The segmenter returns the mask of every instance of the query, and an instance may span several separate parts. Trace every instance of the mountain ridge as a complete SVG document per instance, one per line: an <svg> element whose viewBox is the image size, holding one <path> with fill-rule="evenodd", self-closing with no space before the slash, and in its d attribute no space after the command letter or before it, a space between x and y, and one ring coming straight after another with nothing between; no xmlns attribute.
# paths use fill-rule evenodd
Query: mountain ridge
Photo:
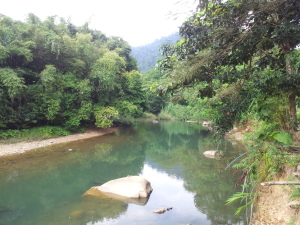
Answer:
<svg viewBox="0 0 300 225"><path fill-rule="evenodd" d="M167 42L176 43L180 38L178 32L177 32L167 36L159 38L161 39L156 39L156 40L149 44L143 45L144 46L132 47L131 57L132 55L136 60L138 65L138 69L143 73L144 73L153 68L157 60L159 60L160 56L161 56L160 47L163 43Z"/></svg>

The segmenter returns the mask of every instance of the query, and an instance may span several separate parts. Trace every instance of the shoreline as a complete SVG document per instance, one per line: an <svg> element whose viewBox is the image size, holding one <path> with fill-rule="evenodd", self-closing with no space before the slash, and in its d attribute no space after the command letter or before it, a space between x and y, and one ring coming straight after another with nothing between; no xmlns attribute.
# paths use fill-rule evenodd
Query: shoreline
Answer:
<svg viewBox="0 0 300 225"><path fill-rule="evenodd" d="M72 135L63 136L55 138L46 139L38 141L28 141L30 142L25 141L9 144L1 144L0 142L0 157L11 155L20 154L29 151L45 147L48 147L56 144L65 143L81 140L87 139L104 135L115 132L118 129L115 127L110 127L112 128L98 129L90 129L84 132L85 133L70 134Z"/></svg>

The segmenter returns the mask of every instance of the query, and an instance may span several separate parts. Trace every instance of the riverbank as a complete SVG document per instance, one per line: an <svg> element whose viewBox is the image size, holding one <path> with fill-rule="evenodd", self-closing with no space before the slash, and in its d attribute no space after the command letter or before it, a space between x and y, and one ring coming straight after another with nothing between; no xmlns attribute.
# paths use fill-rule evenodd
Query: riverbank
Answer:
<svg viewBox="0 0 300 225"><path fill-rule="evenodd" d="M259 185L256 190L258 194L254 202L254 209L253 214L251 217L251 225L280 225L289 224L293 225L300 224L299 207L300 201L294 201L290 198L293 191L294 191L291 186L287 185L279 185L265 186ZM285 166L285 168L273 176L273 181L288 181L293 178L295 178L294 174L300 174L300 165L298 166ZM236 127L230 131L226 134L226 138L232 141L241 141L245 140L245 134L253 132L253 128L250 126L241 127Z"/></svg>
<svg viewBox="0 0 300 225"><path fill-rule="evenodd" d="M71 142L95 137L104 135L115 132L117 130L116 126L111 128L99 129L89 129L87 130L83 133L73 134L71 135L48 139L43 140L26 142L26 141L10 144L4 144L0 143L0 157L15 154L19 154L32 150L45 147L50 146L57 144Z"/></svg>

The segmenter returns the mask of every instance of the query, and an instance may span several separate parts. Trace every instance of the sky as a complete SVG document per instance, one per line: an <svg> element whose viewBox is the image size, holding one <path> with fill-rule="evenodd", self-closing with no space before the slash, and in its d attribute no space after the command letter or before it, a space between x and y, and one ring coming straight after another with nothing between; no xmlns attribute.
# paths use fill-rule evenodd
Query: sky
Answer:
<svg viewBox="0 0 300 225"><path fill-rule="evenodd" d="M109 36L120 36L132 46L140 46L150 43L159 38L167 36L178 31L178 28L182 23L191 13L195 8L195 0L80 0L82 1L70 0L11 0L1 3L0 13L13 19L22 21L24 22L28 13L33 13L43 21L49 16L57 15L71 21L75 26L82 26L85 22L89 22L89 27L100 31Z"/></svg>

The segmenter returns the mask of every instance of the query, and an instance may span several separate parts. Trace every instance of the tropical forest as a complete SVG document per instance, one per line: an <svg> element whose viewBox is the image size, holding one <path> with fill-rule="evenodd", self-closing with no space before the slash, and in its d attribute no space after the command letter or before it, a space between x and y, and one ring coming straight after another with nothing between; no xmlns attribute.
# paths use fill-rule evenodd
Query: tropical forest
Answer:
<svg viewBox="0 0 300 225"><path fill-rule="evenodd" d="M225 153L226 162L215 160L216 166L236 171L235 185L222 203L222 207L232 207L236 217L210 220L211 224L300 224L300 190L300 111L300 0L199 0L193 14L182 23L177 32L140 47L132 47L122 37L108 36L98 30L91 29L88 22L78 27L69 20L56 16L50 16L43 21L31 12L24 21L18 21L0 13L0 144L4 145L17 142L39 140L82 133L90 129L120 128L119 135L123 129L133 129L134 134L139 130L139 148L130 157L123 152L118 160L108 156L114 151L110 144L99 147L93 158L109 159L122 170L126 160L133 167L135 160L143 161L140 157L151 158L148 162L170 170L175 168L171 161L189 159L181 165L186 169L176 175L191 178L193 173L184 174L190 164L196 166L198 161L205 164L205 160L197 158L197 152L186 150L195 138L188 142L185 135L198 131L194 126L187 132L180 124L206 124L199 135L210 135L209 143L222 143L215 146L227 146L224 137L230 139L235 135L242 135L243 152L238 151L230 157ZM279 209L287 205L288 219L268 218L264 204L277 205ZM152 133L143 125L138 126L138 120L149 121L149 129L158 124L162 128ZM238 217L245 211L250 212L250 222ZM124 131L127 143L131 143L130 135ZM288 200L280 200L281 193L286 193ZM195 199L205 198L195 190ZM85 168L92 168L93 161L89 161ZM173 146L177 141L183 141L183 145ZM200 180L204 177L205 183L210 183L203 173ZM153 135L160 143L151 142ZM169 146L165 152L160 148L164 145ZM160 154L169 159L163 162ZM164 140L156 132L163 132ZM149 148L141 140L151 143ZM269 186L268 194L262 186ZM177 157L171 155L171 146ZM169 121L176 125L163 125ZM209 216L214 215L208 206ZM0 225L2 215L0 202ZM140 153L144 147L147 153ZM275 198L271 193L279 193ZM196 185L188 191L197 189ZM138 171L139 165L133 171Z"/></svg>

